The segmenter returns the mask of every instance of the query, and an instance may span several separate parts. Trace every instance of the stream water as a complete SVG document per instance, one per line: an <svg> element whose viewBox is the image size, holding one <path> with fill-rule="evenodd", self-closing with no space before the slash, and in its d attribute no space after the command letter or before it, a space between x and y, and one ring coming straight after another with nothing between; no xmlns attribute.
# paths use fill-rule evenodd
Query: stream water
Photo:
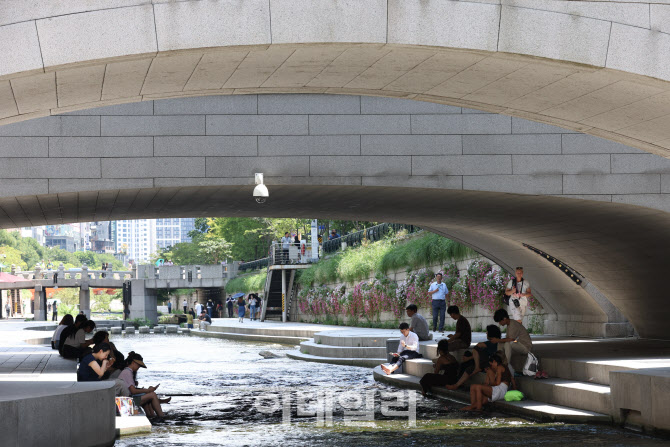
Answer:
<svg viewBox="0 0 670 447"><path fill-rule="evenodd" d="M148 368L138 371L140 386L160 384L159 394L193 394L188 397L173 397L172 402L163 407L169 417L165 422L154 426L151 435L124 437L115 442L118 447L143 446L302 446L380 446L391 445L414 446L519 445L561 446L572 444L603 446L637 446L670 445L669 441L650 437L608 426L545 424L489 411L479 415L456 411L462 404L416 396L416 422L413 427L407 414L411 404L409 393L375 382L369 368L330 365L292 360L284 356L293 347L178 335L135 335L113 338L118 349L125 354L132 350L141 354ZM280 357L266 359L258 354L262 351L271 351ZM399 403L405 398L405 405L392 406ZM393 410L399 411L399 415L389 414Z"/></svg>

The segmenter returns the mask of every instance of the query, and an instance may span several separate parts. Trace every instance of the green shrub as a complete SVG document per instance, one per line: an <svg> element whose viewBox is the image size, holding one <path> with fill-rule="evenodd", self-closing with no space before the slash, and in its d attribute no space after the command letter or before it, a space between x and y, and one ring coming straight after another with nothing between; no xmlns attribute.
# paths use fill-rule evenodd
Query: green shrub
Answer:
<svg viewBox="0 0 670 447"><path fill-rule="evenodd" d="M261 291L264 289L267 276L267 272L260 272L262 273L257 273L239 276L228 281L225 287L226 293L231 294L239 292L247 293Z"/></svg>
<svg viewBox="0 0 670 447"><path fill-rule="evenodd" d="M131 324L137 329L142 326L149 326L150 328L154 327L154 323L153 323L149 320L145 318L135 318L137 319L130 320L129 323Z"/></svg>

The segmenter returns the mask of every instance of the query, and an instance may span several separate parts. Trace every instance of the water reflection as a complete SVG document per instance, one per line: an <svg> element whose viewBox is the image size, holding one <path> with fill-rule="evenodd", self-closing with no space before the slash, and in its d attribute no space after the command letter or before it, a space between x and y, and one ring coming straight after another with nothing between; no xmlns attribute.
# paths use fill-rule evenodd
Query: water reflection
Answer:
<svg viewBox="0 0 670 447"><path fill-rule="evenodd" d="M561 446L569 444L624 446L670 445L668 442L609 427L554 424L541 424L493 412L476 415L457 412L458 404L417 397L417 426L410 429L406 417L392 417L383 415L381 392L392 392L397 390L373 381L370 369L295 361L282 356L293 347L176 335L134 335L112 339L123 353L133 350L143 355L148 368L139 371L140 386L160 384L159 392L166 394L193 394L193 397L175 397L164 409L171 418L164 423L155 426L151 435L122 438L116 442L117 447L144 446L234 446L281 445L285 447L309 445L326 447L347 445L358 446L404 445L410 446L521 445ZM344 423L344 409L340 404L348 392L357 395L374 394L374 422L351 427ZM310 396L332 394L335 403L332 426L317 426L324 418L313 415L299 415L294 401L300 390ZM281 394L293 396L289 425L282 424L282 407L270 414L260 412L256 405L260 395L275 395L281 404ZM282 357L264 360L258 353L267 349ZM305 409L316 408L316 402L308 400Z"/></svg>

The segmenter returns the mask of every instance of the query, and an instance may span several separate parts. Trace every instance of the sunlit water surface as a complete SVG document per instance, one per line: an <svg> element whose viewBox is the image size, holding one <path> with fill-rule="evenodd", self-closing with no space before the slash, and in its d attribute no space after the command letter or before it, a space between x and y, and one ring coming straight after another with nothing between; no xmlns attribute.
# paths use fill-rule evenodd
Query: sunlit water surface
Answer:
<svg viewBox="0 0 670 447"><path fill-rule="evenodd" d="M138 376L141 386L160 384L159 392L166 394L193 394L188 397L173 397L172 402L163 407L170 419L154 426L151 435L124 437L116 442L117 447L144 446L285 446L384 446L391 445L414 446L521 445L561 446L565 445L606 446L637 446L670 445L668 441L649 437L607 426L543 424L491 411L479 415L456 411L461 405L447 401L417 397L416 427L410 427L406 416L387 416L382 409L382 392L394 392L398 390L374 381L369 368L330 365L292 360L285 357L285 352L295 348L285 346L179 335L133 335L112 338L118 349L125 354L132 350L142 355L149 369L140 369ZM374 422L358 422L355 427L345 421L345 410L340 403L353 408L355 396L365 395L374 392ZM318 424L325 419L312 413L318 406L312 396L332 394L334 404L332 424ZM270 415L268 409L272 402L261 396L271 396L281 404L281 396L291 396L290 424L282 424L282 414L288 414L288 409L279 408ZM300 391L307 402L300 416L296 403ZM280 358L265 359L258 353L268 349Z"/></svg>

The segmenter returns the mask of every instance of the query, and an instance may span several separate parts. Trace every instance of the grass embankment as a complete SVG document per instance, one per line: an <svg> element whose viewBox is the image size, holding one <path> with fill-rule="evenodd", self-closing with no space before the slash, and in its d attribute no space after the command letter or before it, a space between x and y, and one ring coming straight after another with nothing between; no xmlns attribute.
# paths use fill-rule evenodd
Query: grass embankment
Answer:
<svg viewBox="0 0 670 447"><path fill-rule="evenodd" d="M240 292L249 293L263 290L265 285L267 273L265 272L258 272L260 273L248 274L231 279L225 286L227 294L232 294Z"/></svg>
<svg viewBox="0 0 670 447"><path fill-rule="evenodd" d="M433 233L425 233L408 240L387 239L359 247L348 249L338 255L314 264L308 269L302 270L298 280L301 285L305 286L318 285L335 282L339 280L351 283L362 280L378 273L385 274L394 270L413 270L427 266L477 255L475 251L459 243Z"/></svg>

